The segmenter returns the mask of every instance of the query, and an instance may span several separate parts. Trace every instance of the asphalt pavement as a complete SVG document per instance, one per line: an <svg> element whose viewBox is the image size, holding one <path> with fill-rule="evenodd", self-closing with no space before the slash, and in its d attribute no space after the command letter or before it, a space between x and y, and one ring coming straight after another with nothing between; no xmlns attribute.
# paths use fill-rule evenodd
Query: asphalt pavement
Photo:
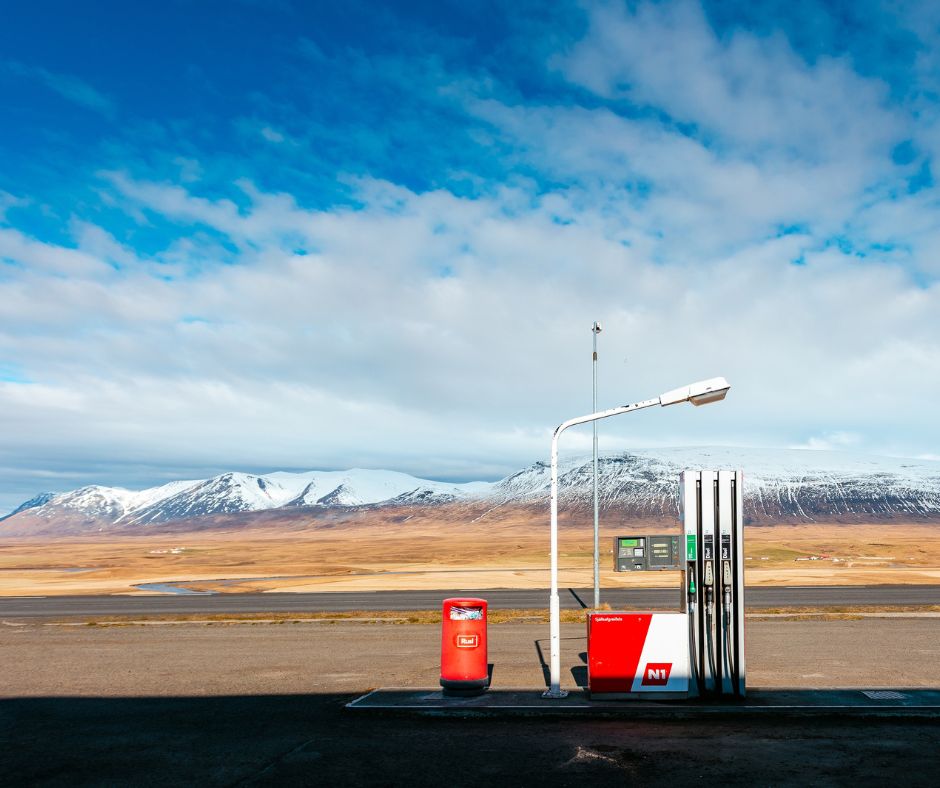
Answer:
<svg viewBox="0 0 940 788"><path fill-rule="evenodd" d="M376 686L436 688L439 676L440 630L438 626L355 623L217 625L78 626L34 620L0 629L0 784L15 786L311 786L560 786L795 786L936 786L937 719L855 718L834 715L792 718L771 715L741 718L713 713L684 719L405 717L346 710L345 704ZM886 619L847 621L753 621L748 624L748 688L791 687L806 695L816 688L841 687L900 691L940 687L940 618ZM509 623L490 627L489 656L494 664L494 689L544 686L547 624ZM562 625L563 686L576 693L585 678L584 626Z"/></svg>
<svg viewBox="0 0 940 788"><path fill-rule="evenodd" d="M24 597L0 597L0 617L15 618L110 615L290 613L294 612L401 611L436 609L446 597L475 596L485 598L494 609L535 609L547 607L549 589L443 589L416 591L221 594L187 594ZM746 607L755 610L783 607L905 606L940 605L940 585L874 585L856 586L754 587L746 589ZM604 590L601 599L616 609L672 609L678 606L678 589L626 589ZM592 589L561 589L561 603L564 608L575 609L589 605L593 595Z"/></svg>

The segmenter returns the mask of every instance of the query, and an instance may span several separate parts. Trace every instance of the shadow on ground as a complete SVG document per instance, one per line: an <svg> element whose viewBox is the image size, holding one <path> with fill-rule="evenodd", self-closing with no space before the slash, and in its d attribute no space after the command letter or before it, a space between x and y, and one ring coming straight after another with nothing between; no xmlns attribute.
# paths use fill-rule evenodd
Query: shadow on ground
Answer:
<svg viewBox="0 0 940 788"><path fill-rule="evenodd" d="M940 730L936 720L850 719L649 720L493 719L409 718L355 714L343 708L350 695L259 696L134 698L27 698L0 700L0 773L5 784L58 785L253 785L257 784L458 786L505 785L620 785L630 782L673 787L700 779L728 784L831 785L934 785L935 752Z"/></svg>

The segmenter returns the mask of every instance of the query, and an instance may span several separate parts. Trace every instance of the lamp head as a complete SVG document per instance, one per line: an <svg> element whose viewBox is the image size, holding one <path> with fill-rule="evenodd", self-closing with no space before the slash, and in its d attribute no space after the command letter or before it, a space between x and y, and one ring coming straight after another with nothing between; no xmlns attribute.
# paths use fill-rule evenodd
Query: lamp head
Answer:
<svg viewBox="0 0 940 788"><path fill-rule="evenodd" d="M660 398L660 405L665 406L689 401L696 406L704 405L724 399L731 386L724 377L716 377L678 388L665 393Z"/></svg>
<svg viewBox="0 0 940 788"><path fill-rule="evenodd" d="M595 321L592 326L592 331L596 334L598 334L602 332L602 327L600 323L596 321Z"/></svg>

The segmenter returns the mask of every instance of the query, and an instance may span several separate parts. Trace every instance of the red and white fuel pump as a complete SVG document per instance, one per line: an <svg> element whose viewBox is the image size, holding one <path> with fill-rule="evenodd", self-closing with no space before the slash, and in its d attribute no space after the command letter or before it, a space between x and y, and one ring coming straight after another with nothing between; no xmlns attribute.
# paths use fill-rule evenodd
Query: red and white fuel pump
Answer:
<svg viewBox="0 0 940 788"><path fill-rule="evenodd" d="M588 685L592 697L682 699L701 695L743 697L745 693L743 538L742 501L743 474L739 471L684 471L680 477L680 513L683 535L634 535L615 539L615 567L616 571L680 570L679 612L623 611L595 611L588 614Z"/></svg>

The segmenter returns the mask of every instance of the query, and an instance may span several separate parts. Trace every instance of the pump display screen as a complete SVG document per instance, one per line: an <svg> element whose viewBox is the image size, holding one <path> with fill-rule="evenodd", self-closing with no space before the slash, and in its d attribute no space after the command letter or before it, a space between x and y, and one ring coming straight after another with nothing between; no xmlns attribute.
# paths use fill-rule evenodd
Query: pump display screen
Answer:
<svg viewBox="0 0 940 788"><path fill-rule="evenodd" d="M619 537L616 542L617 550L617 555L621 558L640 556L644 556L646 537L628 538Z"/></svg>

